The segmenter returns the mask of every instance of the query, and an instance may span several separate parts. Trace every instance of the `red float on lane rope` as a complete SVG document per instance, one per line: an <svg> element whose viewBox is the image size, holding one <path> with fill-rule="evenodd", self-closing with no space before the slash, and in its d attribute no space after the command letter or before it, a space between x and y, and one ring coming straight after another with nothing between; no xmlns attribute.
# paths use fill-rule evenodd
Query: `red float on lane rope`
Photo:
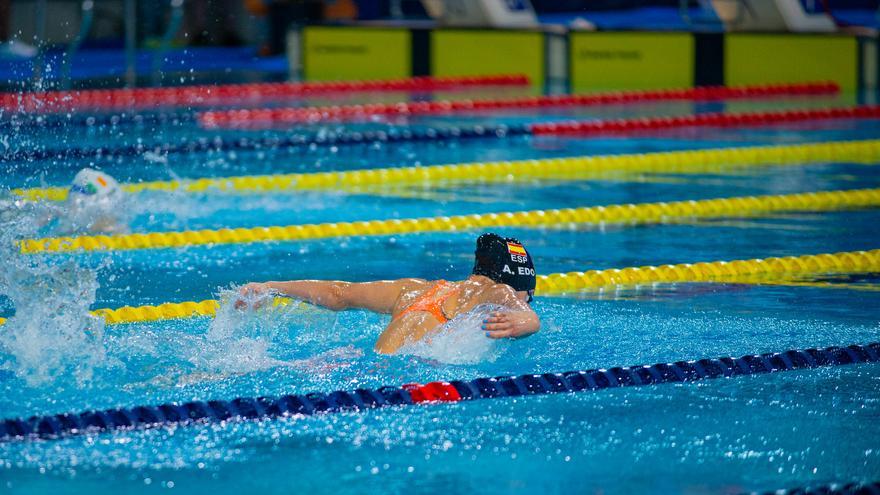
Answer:
<svg viewBox="0 0 880 495"><path fill-rule="evenodd" d="M486 110L525 109L556 107L577 107L612 104L682 100L695 101L712 101L741 98L763 98L787 96L821 96L838 94L840 87L832 82L761 85L730 87L716 86L685 89L618 92L577 95L544 96L474 101L468 100L334 106L317 107L250 109L205 112L198 115L198 120L202 126L210 128L259 128L281 123L303 123L330 120L343 120L366 119L372 116L402 116L435 115Z"/></svg>
<svg viewBox="0 0 880 495"><path fill-rule="evenodd" d="M458 402L462 399L459 393L452 384L445 382L432 382L425 385L421 385L416 383L403 385L403 389L409 392L414 403L431 402Z"/></svg>
<svg viewBox="0 0 880 495"><path fill-rule="evenodd" d="M490 86L525 86L530 83L525 75L496 75L491 76L457 77L419 77L391 80L331 82L281 83L265 83L222 85L208 85L177 87L13 93L0 93L0 108L9 111L48 113L67 111L94 110L148 109L160 106L203 106L223 104L260 103L287 98L335 93L362 92L435 91Z"/></svg>

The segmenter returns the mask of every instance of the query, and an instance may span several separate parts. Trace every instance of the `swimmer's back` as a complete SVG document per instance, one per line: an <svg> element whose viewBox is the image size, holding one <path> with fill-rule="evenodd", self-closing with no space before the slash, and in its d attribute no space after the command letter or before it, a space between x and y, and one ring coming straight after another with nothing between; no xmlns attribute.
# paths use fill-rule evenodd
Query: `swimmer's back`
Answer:
<svg viewBox="0 0 880 495"><path fill-rule="evenodd" d="M450 320L461 314L469 311L480 303L491 302L493 293L499 291L503 291L505 286L498 284L488 287L468 281L450 282L443 280L409 279L402 279L401 293L392 313L393 320L411 314L407 310L415 303L440 286L448 287L437 295L441 298L449 292L453 293L451 297L445 298L442 304L442 309L446 320Z"/></svg>
<svg viewBox="0 0 880 495"><path fill-rule="evenodd" d="M421 340L448 321L471 310L480 304L491 303L501 303L507 286L496 284L487 286L469 281L447 282L440 280L430 281L423 279L402 279L401 293L392 313L392 320L376 342L375 349L382 353L392 353L403 345ZM412 305L421 305L425 296L432 296L431 292L444 285L444 291L454 291L454 295L443 299L439 306L441 314L435 314ZM447 292L435 294L441 297Z"/></svg>

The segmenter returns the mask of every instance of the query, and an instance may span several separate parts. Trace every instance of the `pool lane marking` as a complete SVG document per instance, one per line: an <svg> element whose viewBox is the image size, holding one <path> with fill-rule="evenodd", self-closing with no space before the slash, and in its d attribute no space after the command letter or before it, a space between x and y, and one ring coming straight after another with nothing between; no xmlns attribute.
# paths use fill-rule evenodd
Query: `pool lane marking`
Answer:
<svg viewBox="0 0 880 495"><path fill-rule="evenodd" d="M391 186L422 185L428 186L453 182L484 183L517 183L543 179L562 180L580 180L631 173L664 173L691 174L733 169L772 166L800 166L809 164L849 162L872 166L880 162L880 140L857 140L802 144L757 146L615 155L588 156L510 161L367 169L332 172L257 175L132 183L122 184L123 191L134 193L149 190L195 193L214 192L261 192L311 190L357 191ZM67 199L68 187L47 187L43 188L13 189L13 193L25 199L61 201Z"/></svg>
<svg viewBox="0 0 880 495"><path fill-rule="evenodd" d="M830 274L856 274L880 272L880 249L868 251L858 251L788 257L690 263L670 265L630 267L619 269L590 270L583 272L558 273L538 276L536 293L542 296L624 285L630 286L652 284L687 283L738 283L783 285L790 281L795 285L800 284L802 279L812 276ZM105 308L92 311L91 315L103 318L107 324L135 323L194 317L214 317L221 303L216 300L203 300L134 307L126 306L117 309ZM286 306L292 303L291 299L280 297L274 300L274 306Z"/></svg>
<svg viewBox="0 0 880 495"><path fill-rule="evenodd" d="M85 109L99 110L120 109L132 111L139 109L153 109L164 106L201 106L263 102L336 93L369 92L433 91L505 86L521 87L530 85L528 77L520 74L436 77L430 76L379 80L284 82L185 86L153 88L106 89L12 93L0 93L0 108L12 112L25 112L41 114L49 114L59 112L74 112ZM814 90L821 94L836 94L840 88L832 83L793 84L791 90L782 94L790 94L794 91ZM780 84L768 87L779 91ZM753 88L767 88L763 86L753 86Z"/></svg>
<svg viewBox="0 0 880 495"><path fill-rule="evenodd" d="M90 311L89 314L97 318L102 318L106 324L134 323L169 320L204 316L213 318L220 306L220 301L209 299L207 300L164 303L159 305L125 306L118 308L103 308ZM306 304L286 297L274 297L272 306L276 308L281 307L287 307ZM6 324L7 318L0 318L0 325Z"/></svg>
<svg viewBox="0 0 880 495"><path fill-rule="evenodd" d="M743 495L880 495L880 481L864 482L836 483L822 485L818 485L758 492L756 491L740 494Z"/></svg>
<svg viewBox="0 0 880 495"><path fill-rule="evenodd" d="M799 279L826 274L847 274L880 273L880 249L866 251L842 252L823 254L726 261L704 262L670 265L631 267L620 269L592 270L581 272L557 273L538 277L536 293L546 295L614 286L634 286L647 284L694 283L737 283L785 285L790 280L795 286L800 284Z"/></svg>
<svg viewBox="0 0 880 495"><path fill-rule="evenodd" d="M876 362L880 361L880 342L863 345L856 344L838 347L799 349L731 357L685 360L644 365L620 366L579 371L479 378L471 380L438 381L425 384L414 383L370 389L283 395L278 397L240 397L229 400L209 400L148 405L30 417L26 419L0 419L0 442L23 440L55 439L69 436L171 426L302 417L328 413L360 411L394 406L433 405L466 401L594 391L612 388L635 387L673 383L688 383L711 379L728 378Z"/></svg>
<svg viewBox="0 0 880 495"><path fill-rule="evenodd" d="M462 141L476 139L500 139L519 136L528 136L533 134L529 127L523 124L499 125L459 125L444 127L431 127L416 129L395 129L375 131L302 131L287 133L280 136L247 136L234 138L219 136L184 137L176 142L132 143L94 147L45 147L11 148L0 153L0 163L7 161L19 162L45 160L65 161L90 159L107 161L122 157L135 157L150 153L161 156L201 153L220 153L236 151L259 151L263 152L280 151L289 152L316 147L369 146L376 144L390 145L415 142Z"/></svg>
<svg viewBox="0 0 880 495"><path fill-rule="evenodd" d="M11 149L0 154L0 161L69 160L89 159L102 160L153 153L160 155L239 151L288 150L316 146L370 145L374 143L393 144L409 142L462 141L472 139L497 139L519 136L576 136L581 137L637 133L695 127L739 128L805 122L880 118L880 106L851 106L833 108L725 113L721 112L703 113L693 115L547 122L505 125L470 125L382 131L347 131L323 133L293 133L282 136L226 138L219 136L185 139L176 143L153 143L121 144L117 146L48 148L38 147Z"/></svg>
<svg viewBox="0 0 880 495"><path fill-rule="evenodd" d="M27 254L81 251L103 251L168 248L228 244L291 241L358 236L389 235L428 232L453 232L500 226L533 228L566 227L583 224L644 224L669 222L682 219L755 216L778 212L799 211L832 211L880 206L880 189L867 189L776 195L753 196L682 201L616 205L433 217L310 224L205 230L29 239L20 242L20 251Z"/></svg>
<svg viewBox="0 0 880 495"><path fill-rule="evenodd" d="M713 101L749 98L770 98L784 96L826 96L839 94L840 88L835 82L805 82L807 83L702 87L668 90L637 90L575 95L553 95L484 100L431 101L364 104L315 107L283 107L208 111L200 113L197 118L203 128L260 128L279 123L298 123L359 120L379 116L395 117L457 114L510 109L515 110L586 107L602 105L670 101Z"/></svg>
<svg viewBox="0 0 880 495"><path fill-rule="evenodd" d="M757 285L802 288L810 288L838 290L846 290L866 292L880 292L880 284L870 283L852 283L842 282L838 283L825 281L805 281L796 277L788 278L784 276L778 279L759 274L754 276L745 276L732 277L727 283L742 285ZM551 294L558 297L570 297L574 299L583 299L590 300L594 299L603 300L607 299L614 300L617 294L614 290L606 291L606 289L622 288L627 289L635 289L637 293L650 292L655 290L665 290L669 284L657 283L652 282L648 285L638 284L629 286L625 285L593 287L586 287L573 292L560 292ZM697 282L683 282L687 283L699 283Z"/></svg>
<svg viewBox="0 0 880 495"><path fill-rule="evenodd" d="M880 118L880 106L865 105L844 107L741 112L732 113L716 112L685 115L681 116L645 117L622 119L570 121L566 122L547 122L528 124L528 129L532 135L559 135L582 136L613 134L630 134L638 132L695 127L710 127L737 128L774 125L801 122L810 122L830 120L871 119Z"/></svg>

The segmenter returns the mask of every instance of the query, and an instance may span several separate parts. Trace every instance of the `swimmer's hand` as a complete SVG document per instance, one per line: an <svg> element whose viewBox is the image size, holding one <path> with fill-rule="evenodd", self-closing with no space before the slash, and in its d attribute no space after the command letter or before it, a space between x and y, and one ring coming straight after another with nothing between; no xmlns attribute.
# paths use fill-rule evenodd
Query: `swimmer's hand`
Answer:
<svg viewBox="0 0 880 495"><path fill-rule="evenodd" d="M508 312L493 312L487 319L483 321L482 329L486 332L486 336L493 339L526 337L538 331L540 325L536 313L529 311L510 311Z"/></svg>
<svg viewBox="0 0 880 495"><path fill-rule="evenodd" d="M239 296L234 305L236 309L257 309L263 305L266 299L261 296L274 292L268 283L249 283L239 288Z"/></svg>

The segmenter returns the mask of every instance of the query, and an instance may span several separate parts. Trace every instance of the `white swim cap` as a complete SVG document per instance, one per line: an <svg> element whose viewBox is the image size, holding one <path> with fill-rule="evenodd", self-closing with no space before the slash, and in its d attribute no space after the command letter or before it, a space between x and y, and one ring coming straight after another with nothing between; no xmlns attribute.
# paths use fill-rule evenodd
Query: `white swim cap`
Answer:
<svg viewBox="0 0 880 495"><path fill-rule="evenodd" d="M88 196L97 196L101 197L108 196L119 190L119 184L115 179L107 174L89 168L85 168L77 173L70 188L70 194L80 194Z"/></svg>

